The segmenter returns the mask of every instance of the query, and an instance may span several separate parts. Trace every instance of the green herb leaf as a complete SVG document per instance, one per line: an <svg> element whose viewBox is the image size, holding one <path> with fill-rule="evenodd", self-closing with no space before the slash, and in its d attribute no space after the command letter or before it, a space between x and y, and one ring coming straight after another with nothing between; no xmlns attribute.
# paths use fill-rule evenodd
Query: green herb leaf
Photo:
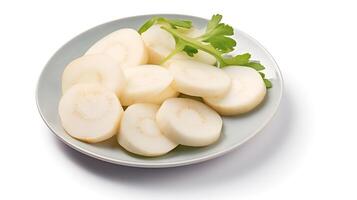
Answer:
<svg viewBox="0 0 357 200"><path fill-rule="evenodd" d="M216 28L216 27L220 22L222 18L222 15L218 14L216 14L212 16L210 21L209 21L207 25L206 32L209 32Z"/></svg>
<svg viewBox="0 0 357 200"><path fill-rule="evenodd" d="M146 31L157 22L158 18L159 17L154 17L152 18L147 21L139 28L138 32L141 34Z"/></svg>
<svg viewBox="0 0 357 200"><path fill-rule="evenodd" d="M220 36L213 36L208 39L204 41L210 43L213 47L221 52L225 53L230 52L234 50L234 46L236 46L236 41L233 39L228 37Z"/></svg>
<svg viewBox="0 0 357 200"><path fill-rule="evenodd" d="M237 55L233 57L225 58L223 58L222 62L220 64L221 67L223 67L231 65L245 65L249 63L249 60L251 56L249 53L244 53L246 54Z"/></svg>
<svg viewBox="0 0 357 200"><path fill-rule="evenodd" d="M185 53L191 57L195 56L193 55L199 52L198 51L196 48L189 46L185 46L183 50Z"/></svg>
<svg viewBox="0 0 357 200"><path fill-rule="evenodd" d="M263 79L265 78L265 74L261 72L259 72L259 73Z"/></svg>
<svg viewBox="0 0 357 200"><path fill-rule="evenodd" d="M253 68L258 71L264 70L265 68L260 62L256 61L251 61L247 63L243 66L253 67L251 68Z"/></svg>
<svg viewBox="0 0 357 200"><path fill-rule="evenodd" d="M179 27L188 29L192 27L192 22L187 20L170 19L166 19L166 20L171 26L175 27Z"/></svg>
<svg viewBox="0 0 357 200"><path fill-rule="evenodd" d="M272 88L272 83L267 79L265 79L265 74L259 71L266 69L259 61L250 60L251 56L249 53L227 57L226 54L233 51L238 43L231 37L234 33L234 29L229 25L221 23L222 15L217 14L212 16L211 20L208 23L205 32L201 35L194 38L187 36L184 32L177 30L181 28L188 29L192 27L192 22L187 20L171 19L160 17L155 17L144 23L138 32L143 33L155 24L162 24L161 28L167 31L174 37L176 44L175 48L167 57L162 60L163 63L170 59L176 54L183 51L188 55L192 57L200 50L209 53L217 59L218 67L223 67L235 65L236 66L245 66L250 67L259 72L267 88Z"/></svg>
<svg viewBox="0 0 357 200"><path fill-rule="evenodd" d="M155 24L160 23L166 23L170 25L171 27L175 29L179 27L188 29L192 27L192 22L187 20L172 19L168 19L163 17L153 17L147 21L139 28L138 32L141 34L148 30L149 28Z"/></svg>
<svg viewBox="0 0 357 200"><path fill-rule="evenodd" d="M223 16L219 15L214 15L208 23L207 28L205 33L198 38L205 42L206 42L210 44L215 48L221 52L223 53L227 53L233 51L235 46L236 46L236 41L228 36L234 35L234 31L232 27L226 24L220 22Z"/></svg>
<svg viewBox="0 0 357 200"><path fill-rule="evenodd" d="M222 36L230 36L234 34L234 31L232 27L226 24L220 23L222 24L219 24L213 29L208 32L207 32L201 37L210 37L219 35Z"/></svg>
<svg viewBox="0 0 357 200"><path fill-rule="evenodd" d="M266 79L263 79L263 80L264 81L266 88L270 89L268 88L272 88L272 84L270 80Z"/></svg>

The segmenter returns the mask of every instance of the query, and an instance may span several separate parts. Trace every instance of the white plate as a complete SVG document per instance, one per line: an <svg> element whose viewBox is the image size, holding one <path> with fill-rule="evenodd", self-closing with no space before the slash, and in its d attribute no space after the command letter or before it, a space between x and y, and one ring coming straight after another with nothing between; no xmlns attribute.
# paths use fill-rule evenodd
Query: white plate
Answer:
<svg viewBox="0 0 357 200"><path fill-rule="evenodd" d="M121 165L152 168L181 166L200 162L217 157L226 153L239 146L258 133L271 119L276 112L282 96L283 86L282 76L276 63L270 54L254 39L242 31L236 30L234 36L238 41L238 53L248 52L252 54L253 58L260 61L266 68L265 72L267 76L272 82L273 88L269 89L267 97L262 105L252 112L241 116L233 117L224 117L224 126L222 134L218 142L208 147L195 148L180 146L164 156L153 158L140 157L127 152L119 146L114 138L102 143L96 144L88 144L75 139L69 136L62 128L58 114L58 103L61 96L61 76L64 69L67 64L74 59L83 55L90 46L106 35L120 28L132 28L136 29L154 15L145 15L125 18L106 23L93 28L79 35L71 40L56 52L46 65L39 79L36 96L38 109L43 119L49 128L58 138L71 147L85 154L101 160ZM195 26L200 27L204 27L208 20L202 18L184 15L180 15L162 14L163 17L186 19L192 20Z"/></svg>

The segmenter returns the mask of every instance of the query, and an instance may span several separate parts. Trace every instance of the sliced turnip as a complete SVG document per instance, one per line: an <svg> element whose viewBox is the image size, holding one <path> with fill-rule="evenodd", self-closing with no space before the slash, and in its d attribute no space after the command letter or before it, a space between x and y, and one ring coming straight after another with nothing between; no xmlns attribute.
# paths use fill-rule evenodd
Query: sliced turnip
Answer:
<svg viewBox="0 0 357 200"><path fill-rule="evenodd" d="M158 98L167 98L171 96L174 96L178 93L169 88L173 79L172 75L168 71L167 69L157 65L140 65L142 66L131 67L124 70L127 82L126 87L123 92L120 98L121 102L125 107L134 103L153 103L161 99Z"/></svg>
<svg viewBox="0 0 357 200"><path fill-rule="evenodd" d="M117 97L114 93L101 86L98 84L77 84L70 88L62 97L59 104L59 114L63 127L68 134L77 139L91 143L103 141L111 137L116 134L123 110Z"/></svg>
<svg viewBox="0 0 357 200"><path fill-rule="evenodd" d="M156 113L160 106L153 104L144 104L140 103L129 106L125 111L122 119L118 137L118 141L120 145L128 151L137 154L145 156L157 156L165 154L175 148L178 144L173 142L163 135L158 126L155 119Z"/></svg>
<svg viewBox="0 0 357 200"><path fill-rule="evenodd" d="M94 44L86 53L87 55L92 54L105 54L111 56L120 66L124 68L138 65L142 64L146 64L148 60L148 54L144 43L139 33L135 29L123 28L125 29L120 29L106 36Z"/></svg>
<svg viewBox="0 0 357 200"><path fill-rule="evenodd" d="M76 59L71 62L65 69L62 76L62 90L64 94L70 87L76 84L81 83L97 83L116 93L119 97L125 86L125 78L123 73L121 69L115 61L110 57L105 55L97 54L95 55L86 55Z"/></svg>
<svg viewBox="0 0 357 200"><path fill-rule="evenodd" d="M221 97L208 98L204 98L204 101L218 112L223 115L234 115L249 112L262 102L265 96L266 92L266 88L264 83L260 75L257 71L253 69L248 67L236 66L230 66L223 69L232 79L232 84L230 89L225 96Z"/></svg>
<svg viewBox="0 0 357 200"><path fill-rule="evenodd" d="M170 71L174 78L173 87L180 92L188 95L204 97L208 97L223 96L229 89L231 83L229 76L225 72L218 68L210 65L194 61L186 60L173 60L168 66L169 71Z"/></svg>
<svg viewBox="0 0 357 200"><path fill-rule="evenodd" d="M221 132L222 126L222 120L218 113L217 113L209 107L201 102L190 99L182 98L171 98L164 101L156 115L156 121L159 126L161 131L171 140L175 142L183 145L192 146L205 146L214 143L219 137Z"/></svg>

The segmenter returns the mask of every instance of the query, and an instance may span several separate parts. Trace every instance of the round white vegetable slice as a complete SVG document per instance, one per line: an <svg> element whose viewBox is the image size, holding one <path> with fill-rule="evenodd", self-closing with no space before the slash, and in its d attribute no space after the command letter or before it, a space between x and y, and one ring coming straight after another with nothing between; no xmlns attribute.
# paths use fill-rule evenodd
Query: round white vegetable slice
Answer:
<svg viewBox="0 0 357 200"><path fill-rule="evenodd" d="M156 122L155 115L160 106L153 104L144 104L140 103L129 106L125 111L122 119L119 131L118 140L119 144L128 151L137 154L145 156L157 156L162 155L167 153L173 149L178 145L170 140L162 134Z"/></svg>
<svg viewBox="0 0 357 200"><path fill-rule="evenodd" d="M127 83L125 88L123 91L123 95L120 96L121 103L125 106L135 103L140 102L149 102L150 98L161 95L163 91L167 89L170 85L173 80L172 76L167 69L157 65L142 65L128 68L123 71L126 77Z"/></svg>
<svg viewBox="0 0 357 200"><path fill-rule="evenodd" d="M147 31L142 34L142 37L148 50L149 56L149 63L156 64L160 64L162 60L172 52L175 48L175 41L171 34L164 30L159 27L163 26L158 24L159 25L154 25L147 30ZM172 58L172 60L177 59L189 59L194 60L208 64L213 65L216 63L216 59L211 55L203 51L199 51L194 57L190 57L185 53L179 53ZM193 29L185 32L188 36L195 37L201 34L203 31L194 28Z"/></svg>
<svg viewBox="0 0 357 200"><path fill-rule="evenodd" d="M262 102L265 96L266 92L266 88L264 83L260 75L257 71L253 69L248 67L236 66L230 66L223 69L231 78L232 80L231 88L225 96L218 98L204 98L205 102L218 112L223 115L234 115L249 112Z"/></svg>
<svg viewBox="0 0 357 200"><path fill-rule="evenodd" d="M165 100L157 113L156 118L157 123L164 134L166 136L173 141L183 145L192 146L205 146L214 143L219 137L221 132L222 126L222 120L219 114L203 103L195 100L183 98L172 98Z"/></svg>
<svg viewBox="0 0 357 200"><path fill-rule="evenodd" d="M170 86L160 93L160 94L147 97L144 102L156 104L160 104L166 100L166 99L176 97L179 95L179 92L174 89Z"/></svg>
<svg viewBox="0 0 357 200"><path fill-rule="evenodd" d="M122 67L134 66L142 64L146 64L148 60L148 54L144 43L139 33L135 29L123 28L125 29L120 29L106 36L94 44L85 54L106 54L110 56L117 61L118 64Z"/></svg>
<svg viewBox="0 0 357 200"><path fill-rule="evenodd" d="M111 137L116 134L123 110L117 97L114 93L97 84L77 84L70 88L62 97L59 104L59 114L63 127L70 136L91 143L103 141Z"/></svg>
<svg viewBox="0 0 357 200"><path fill-rule="evenodd" d="M121 69L118 65L111 57L104 55L98 54L93 55L86 55L76 59L71 62L65 69L62 76L62 90L64 94L70 87L76 84L81 83L96 83L100 84L105 87L114 92L119 96L123 90L125 86L125 79L124 74Z"/></svg>
<svg viewBox="0 0 357 200"><path fill-rule="evenodd" d="M137 103L149 103L161 105L166 99L176 97L179 95L179 92L175 90L170 86L165 89L165 90L158 94L153 95L149 95L145 97L139 98L131 98L127 96L120 99L122 99L121 101L124 106L128 106Z"/></svg>
<svg viewBox="0 0 357 200"><path fill-rule="evenodd" d="M186 60L173 60L168 66L169 71L170 71L174 78L173 87L180 92L186 94L194 96L207 97L223 96L229 89L231 83L229 76L225 72L218 68L210 65L194 61Z"/></svg>
<svg viewBox="0 0 357 200"><path fill-rule="evenodd" d="M173 37L167 32L159 27L162 25L153 25L153 26L149 28L146 32L142 33L142 37L145 44L148 50L149 58L149 63L155 64L159 64L163 58L170 54L170 53L175 47L175 41Z"/></svg>
<svg viewBox="0 0 357 200"><path fill-rule="evenodd" d="M170 86L165 89L165 90L158 94L154 95L149 95L144 98L123 98L125 105L130 105L136 103L151 103L160 105L163 102L168 98L177 97L180 93L175 90L171 87Z"/></svg>

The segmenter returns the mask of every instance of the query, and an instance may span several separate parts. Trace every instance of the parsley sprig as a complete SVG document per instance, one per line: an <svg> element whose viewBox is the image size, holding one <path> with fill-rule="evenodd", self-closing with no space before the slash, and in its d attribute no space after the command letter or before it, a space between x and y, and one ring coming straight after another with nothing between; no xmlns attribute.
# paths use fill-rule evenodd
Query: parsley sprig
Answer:
<svg viewBox="0 0 357 200"><path fill-rule="evenodd" d="M146 31L152 26L155 24L167 24L171 26L171 27L175 29L179 28L183 28L190 29L192 26L192 22L188 20L170 19L162 17L153 17L147 21L139 28L138 32L141 34Z"/></svg>
<svg viewBox="0 0 357 200"><path fill-rule="evenodd" d="M192 26L192 22L187 20L169 19L162 17L153 17L143 24L138 31L141 34L155 24L162 24L161 28L170 33L174 38L176 42L175 48L167 57L163 59L162 63L164 63L176 54L182 51L186 53L189 56L193 57L200 50L209 53L217 59L218 67L224 67L234 65L245 66L253 68L259 72L267 88L271 88L272 84L269 80L265 78L265 74L261 71L266 68L258 61L251 60L251 55L248 53L231 56L226 55L235 49L237 42L231 37L234 33L234 29L230 25L222 23L222 15L217 14L212 16L211 20L208 23L204 33L197 37L190 37L185 34L179 29L190 29Z"/></svg>

